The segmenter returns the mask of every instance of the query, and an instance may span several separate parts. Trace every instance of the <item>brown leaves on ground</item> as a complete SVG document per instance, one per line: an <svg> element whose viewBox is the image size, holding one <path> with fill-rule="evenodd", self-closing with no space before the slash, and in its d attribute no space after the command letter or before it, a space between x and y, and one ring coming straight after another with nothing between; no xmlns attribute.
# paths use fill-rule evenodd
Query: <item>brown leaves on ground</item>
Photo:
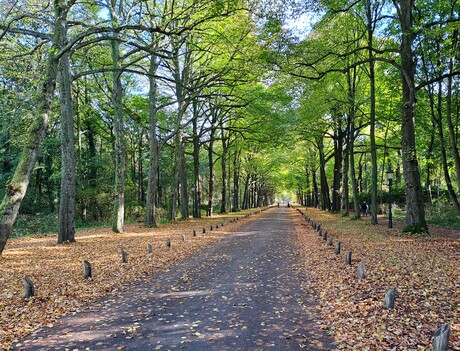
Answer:
<svg viewBox="0 0 460 351"><path fill-rule="evenodd" d="M432 237L424 238L416 238L400 235L398 229L387 229L383 224L371 225L368 220L353 221L327 212L309 209L303 212L334 237L334 246L329 246L305 220L298 216L298 238L301 248L301 254L306 270L313 280L312 287L320 297L320 311L324 320L323 328L335 338L338 349L357 350L432 350L432 338L438 327L446 323L451 323L450 350L460 350L460 233L440 228L431 228ZM383 300L385 292L392 287L398 288L393 311L384 309ZM357 267L362 260L366 264L366 278L362 280L357 279ZM344 255L347 250L352 250L352 266L345 265ZM342 251L340 255L335 255L335 244L339 239L342 243Z"/></svg>
<svg viewBox="0 0 460 351"><path fill-rule="evenodd" d="M228 230L234 230L243 223L241 219L230 224L230 220L254 211L243 211L238 213L197 220L182 221L157 228L147 228L140 225L128 225L123 234L114 234L107 228L82 231L76 234L77 243L59 245L55 236L32 237L9 241L0 263L0 349L10 349L17 340L41 326L52 326L62 315L77 312L99 297L103 296L124 284L141 278L154 279L153 273L222 237ZM23 288L22 279L25 275L30 277L35 286L35 297L28 300L23 298ZM92 279L84 279L83 260L88 260L92 266ZM120 247L128 253L128 264L121 263ZM166 240L171 238L171 247L167 249ZM147 244L152 244L152 253L148 253ZM204 236L202 228L207 228ZM214 230L210 230L210 225L214 226ZM221 228L223 222L228 223ZM194 228L197 236L193 236ZM220 229L215 229L218 224Z"/></svg>

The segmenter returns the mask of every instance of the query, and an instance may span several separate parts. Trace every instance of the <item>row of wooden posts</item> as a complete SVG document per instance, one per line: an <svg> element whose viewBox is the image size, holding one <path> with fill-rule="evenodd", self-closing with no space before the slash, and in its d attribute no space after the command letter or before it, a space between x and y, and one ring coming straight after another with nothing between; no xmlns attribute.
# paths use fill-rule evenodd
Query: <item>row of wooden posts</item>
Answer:
<svg viewBox="0 0 460 351"><path fill-rule="evenodd" d="M448 347L450 335L450 324L444 324L438 329L434 335L433 344L433 351L448 351ZM328 232L321 227L321 225L313 221L310 217L306 216L304 212L297 208L296 209L318 234L327 244L327 245L332 247L334 244L334 239L332 235L328 235ZM385 293L383 303L385 309L393 309L394 307L397 290L395 286ZM361 261L357 268L357 275L358 279L365 279L366 275L365 261ZM345 254L345 264L351 266L352 258L352 250L347 250ZM335 245L335 254L339 255L342 249L342 245L341 241L337 241Z"/></svg>
<svg viewBox="0 0 460 351"><path fill-rule="evenodd" d="M24 293L23 295L25 299L32 298L35 294L35 287L32 280L26 275L22 280L24 288ZM251 216L259 213L268 209L269 207L259 209L252 213L247 214L241 217L236 217L226 222L209 226L209 230L212 231L215 229L219 229L219 227L223 227L227 224L232 223ZM84 279L92 278L92 266L90 262L84 259L83 263ZM119 251L121 258L121 263L125 264L128 263L128 253L122 248L124 247L119 247ZM194 229L192 233L193 237L197 237L199 231L202 231L203 237L206 233L206 228L204 227L199 230ZM172 245L172 238L167 238L165 243L165 247L169 249ZM153 246L149 243L147 246L147 253L151 254L153 251ZM181 241L185 242L186 238L184 234L181 234Z"/></svg>

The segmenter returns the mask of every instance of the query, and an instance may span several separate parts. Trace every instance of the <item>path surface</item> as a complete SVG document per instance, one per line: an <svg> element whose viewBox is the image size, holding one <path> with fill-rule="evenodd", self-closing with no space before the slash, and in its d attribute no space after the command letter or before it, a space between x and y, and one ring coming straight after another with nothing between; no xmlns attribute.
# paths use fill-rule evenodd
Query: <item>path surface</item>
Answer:
<svg viewBox="0 0 460 351"><path fill-rule="evenodd" d="M206 248L198 253L141 283L128 285L121 290L95 303L91 310L63 318L55 327L37 331L19 344L15 350L139 350L245 350L331 350L330 341L318 329L316 322L318 316L314 313L315 297L301 289L302 275L296 267L296 249L292 219L293 209L278 208L265 212L257 219L251 221L213 246Z"/></svg>

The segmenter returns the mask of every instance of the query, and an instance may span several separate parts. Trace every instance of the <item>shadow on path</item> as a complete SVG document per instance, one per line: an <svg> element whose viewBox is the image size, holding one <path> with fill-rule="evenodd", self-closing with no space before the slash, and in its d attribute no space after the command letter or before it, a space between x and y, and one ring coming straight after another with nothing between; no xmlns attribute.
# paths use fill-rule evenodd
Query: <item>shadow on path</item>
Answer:
<svg viewBox="0 0 460 351"><path fill-rule="evenodd" d="M315 321L318 316L314 310L315 300L313 295L300 289L302 278L297 267L295 239L290 209L275 208L266 212L216 244L201 251L138 284L131 284L95 303L89 311L62 318L61 322L53 327L39 330L18 344L15 350L139 350L245 350L332 350L331 341L319 329Z"/></svg>

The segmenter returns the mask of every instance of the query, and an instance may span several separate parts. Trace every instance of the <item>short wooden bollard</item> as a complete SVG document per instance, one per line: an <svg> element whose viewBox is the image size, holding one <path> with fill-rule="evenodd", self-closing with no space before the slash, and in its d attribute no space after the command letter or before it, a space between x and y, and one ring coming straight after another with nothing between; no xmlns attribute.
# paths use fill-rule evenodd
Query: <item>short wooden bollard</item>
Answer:
<svg viewBox="0 0 460 351"><path fill-rule="evenodd" d="M216 229L220 228L219 227L219 224L216 224Z"/></svg>
<svg viewBox="0 0 460 351"><path fill-rule="evenodd" d="M357 269L357 275L359 279L365 279L366 275L366 272L365 265L364 261L361 261Z"/></svg>
<svg viewBox="0 0 460 351"><path fill-rule="evenodd" d="M328 246L333 246L333 238L334 237L330 236L328 242Z"/></svg>
<svg viewBox="0 0 460 351"><path fill-rule="evenodd" d="M210 231L213 231L213 226L211 224L210 229Z"/></svg>
<svg viewBox="0 0 460 351"><path fill-rule="evenodd" d="M351 265L352 251L348 250L345 255L345 262L347 265Z"/></svg>
<svg viewBox="0 0 460 351"><path fill-rule="evenodd" d="M321 237L323 234L322 233L322 229L318 229L317 231L319 236Z"/></svg>
<svg viewBox="0 0 460 351"><path fill-rule="evenodd" d="M326 241L327 241L328 234L327 231L324 231L323 236L323 240Z"/></svg>
<svg viewBox="0 0 460 351"><path fill-rule="evenodd" d="M153 248L151 244L148 244L147 247L147 251L148 253L152 253L153 252Z"/></svg>
<svg viewBox="0 0 460 351"><path fill-rule="evenodd" d="M339 255L341 251L341 243L339 240L336 244L335 253L337 255Z"/></svg>
<svg viewBox="0 0 460 351"><path fill-rule="evenodd" d="M183 233L181 236L182 241L185 242L186 240L185 236Z"/></svg>
<svg viewBox="0 0 460 351"><path fill-rule="evenodd" d="M206 233L206 229L204 227L202 230L203 235L204 234Z"/></svg>
<svg viewBox="0 0 460 351"><path fill-rule="evenodd" d="M22 280L24 287L24 298L28 299L34 296L35 288L34 290L34 285L32 281L29 277L25 276Z"/></svg>
<svg viewBox="0 0 460 351"><path fill-rule="evenodd" d="M128 261L127 257L128 255L126 251L124 251L124 249L120 247L121 261L121 263L127 263Z"/></svg>
<svg viewBox="0 0 460 351"><path fill-rule="evenodd" d="M86 260L85 259L83 263L84 269L84 278L89 279L87 278L92 278L92 267L90 263Z"/></svg>
<svg viewBox="0 0 460 351"><path fill-rule="evenodd" d="M168 238L166 241L166 247L169 248L171 247L171 239Z"/></svg>
<svg viewBox="0 0 460 351"><path fill-rule="evenodd" d="M450 324L445 324L438 328L438 329L434 335L433 346L433 351L448 351L448 347L450 336L450 331L451 327Z"/></svg>
<svg viewBox="0 0 460 351"><path fill-rule="evenodd" d="M196 230L193 230L193 237L196 237L197 235L197 234Z"/></svg>
<svg viewBox="0 0 460 351"><path fill-rule="evenodd" d="M393 309L394 307L394 303L397 291L396 288L391 288L385 293L384 300L384 307L387 309Z"/></svg>

